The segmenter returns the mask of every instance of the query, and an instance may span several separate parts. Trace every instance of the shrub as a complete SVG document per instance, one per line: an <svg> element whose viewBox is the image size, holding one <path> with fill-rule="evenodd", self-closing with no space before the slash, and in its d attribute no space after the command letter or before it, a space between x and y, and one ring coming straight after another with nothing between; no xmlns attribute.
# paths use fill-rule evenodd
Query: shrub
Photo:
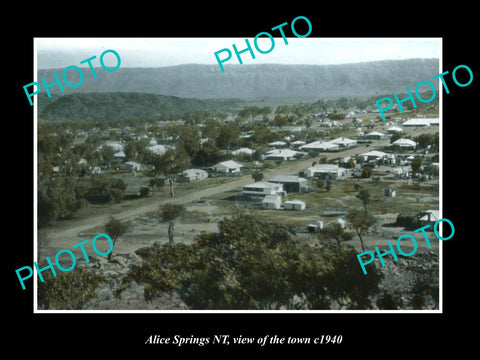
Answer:
<svg viewBox="0 0 480 360"><path fill-rule="evenodd" d="M45 279L44 282L39 282L38 289L38 304L39 308L47 310L51 309L62 310L77 310L82 309L83 304L95 297L98 286L105 281L104 277L86 269L75 269L70 272L57 272L57 276L53 277L50 273L43 275Z"/></svg>
<svg viewBox="0 0 480 360"><path fill-rule="evenodd" d="M415 221L415 217L410 215L404 215L400 214L397 218L396 223L397 226L410 227L414 225Z"/></svg>
<svg viewBox="0 0 480 360"><path fill-rule="evenodd" d="M148 197L150 189L149 187L141 187L140 192L140 196L143 197Z"/></svg>

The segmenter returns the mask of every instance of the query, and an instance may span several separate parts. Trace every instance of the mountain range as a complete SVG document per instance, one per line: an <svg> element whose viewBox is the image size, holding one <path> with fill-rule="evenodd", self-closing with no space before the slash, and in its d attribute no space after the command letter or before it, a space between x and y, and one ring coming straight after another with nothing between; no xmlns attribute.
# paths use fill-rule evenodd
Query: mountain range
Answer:
<svg viewBox="0 0 480 360"><path fill-rule="evenodd" d="M342 97L365 98L373 96L391 96L394 92L405 93L406 86L413 90L419 81L430 80L439 72L439 59L411 59L407 60L392 60L336 65L280 65L270 64L248 65L225 65L226 72L221 72L218 66L193 64L156 68L120 68L113 72L107 72L100 68L96 69L97 78L93 78L89 68L83 68L84 80L78 87L70 88L64 85L65 92L61 93L58 85L50 87L52 97L48 98L43 90L38 97L38 112L41 119L57 121L85 119L89 121L132 118L155 118L166 115L177 115L188 112L207 111L214 109L225 109L230 105L239 106L237 101L260 101L271 104L315 101L321 99L334 99ZM61 77L64 69L38 69L38 79L45 78L47 85L54 82L54 71ZM79 82L78 73L71 71L68 74L68 81L73 84Z"/></svg>
<svg viewBox="0 0 480 360"><path fill-rule="evenodd" d="M226 65L226 71L222 73L217 65L183 65L155 68L120 68L113 72L106 72L100 68L96 70L98 78L94 80L89 69L84 67L84 79L80 86L73 88L65 87L65 94L76 92L139 92L200 99L217 99L234 98L249 100L261 97L308 99L369 96L402 91L407 87L414 87L420 80L430 80L439 73L439 59L410 59L408 60L392 60L336 65L284 65L270 64L248 65ZM38 79L44 77L48 84L54 81L53 71L61 76L63 69L39 69ZM76 83L75 72L71 71L68 74L70 83ZM54 93L60 93L57 85L49 89Z"/></svg>

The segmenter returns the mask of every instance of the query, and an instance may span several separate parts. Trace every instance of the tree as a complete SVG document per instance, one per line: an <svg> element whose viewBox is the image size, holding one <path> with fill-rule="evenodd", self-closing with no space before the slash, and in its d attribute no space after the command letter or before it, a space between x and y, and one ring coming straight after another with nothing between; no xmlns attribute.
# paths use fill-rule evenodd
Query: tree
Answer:
<svg viewBox="0 0 480 360"><path fill-rule="evenodd" d="M227 148L227 154L229 153L231 145L239 141L240 135L240 131L238 125L235 123L227 123L220 128L220 132L217 141L217 145L221 148Z"/></svg>
<svg viewBox="0 0 480 360"><path fill-rule="evenodd" d="M320 190L324 188L325 184L325 182L324 181L319 179L319 180L316 181L316 185Z"/></svg>
<svg viewBox="0 0 480 360"><path fill-rule="evenodd" d="M355 168L356 166L356 161L354 157L350 157L350 158L347 164L346 163L346 168L351 169L351 168Z"/></svg>
<svg viewBox="0 0 480 360"><path fill-rule="evenodd" d="M160 188L164 186L165 180L166 179L162 178L151 177L149 180L149 185L152 190L155 196L155 188Z"/></svg>
<svg viewBox="0 0 480 360"><path fill-rule="evenodd" d="M167 179L168 179L170 187L170 196L174 198L174 185L176 176L190 161L190 159L183 147L180 146L175 150L168 149L163 155L154 157L154 172L157 174L164 174Z"/></svg>
<svg viewBox="0 0 480 360"><path fill-rule="evenodd" d="M332 187L332 181L328 179L327 179L326 183L325 188L327 192L331 192L330 191Z"/></svg>
<svg viewBox="0 0 480 360"><path fill-rule="evenodd" d="M221 150L217 146L215 139L210 139L201 146L201 147L194 155L191 160L193 166L198 166L205 167L213 165L221 161L222 155Z"/></svg>
<svg viewBox="0 0 480 360"><path fill-rule="evenodd" d="M352 232L347 230L338 223L334 223L323 229L318 232L317 236L319 240L327 240L334 239L339 250L341 246L341 242L347 241L352 239Z"/></svg>
<svg viewBox="0 0 480 360"><path fill-rule="evenodd" d="M140 189L140 197L148 197L150 192L150 188L147 186L142 186Z"/></svg>
<svg viewBox="0 0 480 360"><path fill-rule="evenodd" d="M288 123L288 119L286 115L276 115L274 119L274 124L278 127L282 127L282 126L287 124Z"/></svg>
<svg viewBox="0 0 480 360"><path fill-rule="evenodd" d="M38 214L39 226L43 226L48 225L51 221L69 219L72 217L73 213L76 209L77 201L75 190L75 182L72 177L63 176L59 176L52 179L47 183L39 183L37 192L38 198L37 208Z"/></svg>
<svg viewBox="0 0 480 360"><path fill-rule="evenodd" d="M127 230L127 225L119 220L114 218L115 217L111 217L109 221L105 224L105 232L109 235L113 242L113 246L111 251L108 256L108 260L110 261L113 253L113 249L119 236L123 235Z"/></svg>
<svg viewBox="0 0 480 360"><path fill-rule="evenodd" d="M190 158L194 156L196 152L200 149L201 145L200 144L200 135L196 129L196 128L188 126L173 126L168 129L169 133L176 135L178 137L177 142L177 150L179 146L183 147L183 148Z"/></svg>
<svg viewBox="0 0 480 360"><path fill-rule="evenodd" d="M257 182L261 181L264 177L263 173L257 171L252 173L252 179L256 182Z"/></svg>
<svg viewBox="0 0 480 360"><path fill-rule="evenodd" d="M114 153L114 149L110 146L103 146L102 150L101 151L101 156L103 160L107 165L110 170L111 164L112 160L113 162L115 151Z"/></svg>
<svg viewBox="0 0 480 360"><path fill-rule="evenodd" d="M216 120L211 119L206 122L204 127L202 131L202 137L207 138L211 141L216 141L220 133L221 126L219 122Z"/></svg>
<svg viewBox="0 0 480 360"><path fill-rule="evenodd" d="M255 143L259 145L267 143L274 140L277 136L277 134L273 132L269 126L264 125L260 125L255 128L255 133L253 139Z"/></svg>
<svg viewBox="0 0 480 360"><path fill-rule="evenodd" d="M355 196L360 200L361 200L364 207L364 211L367 212L367 205L369 204L370 198L370 194L368 190L364 189L360 189L359 193Z"/></svg>
<svg viewBox="0 0 480 360"><path fill-rule="evenodd" d="M361 177L364 178L370 178L372 171L370 168L364 168L363 170L362 168Z"/></svg>
<svg viewBox="0 0 480 360"><path fill-rule="evenodd" d="M390 142L391 144L396 141L402 138L403 137L403 133L399 132L394 132L391 137L390 140Z"/></svg>
<svg viewBox="0 0 480 360"><path fill-rule="evenodd" d="M369 230L373 226L374 226L376 222L373 216L365 211L351 210L347 215L347 219L356 232L360 240L363 253L365 251L365 247L362 235L365 231Z"/></svg>
<svg viewBox="0 0 480 360"><path fill-rule="evenodd" d="M132 140L127 143L125 147L125 154L127 158L131 160L135 160L139 162L143 162L145 161L145 157L147 150L148 141L145 139L141 139L139 140Z"/></svg>
<svg viewBox="0 0 480 360"><path fill-rule="evenodd" d="M414 159L413 159L411 163L412 173L418 173L422 165L422 159L418 157Z"/></svg>
<svg viewBox="0 0 480 360"><path fill-rule="evenodd" d="M172 244L174 243L173 235L174 237L174 226L177 219L181 217L185 212L185 207L180 204L166 203L160 207L160 216L162 220L169 223L168 229L168 233L169 243Z"/></svg>

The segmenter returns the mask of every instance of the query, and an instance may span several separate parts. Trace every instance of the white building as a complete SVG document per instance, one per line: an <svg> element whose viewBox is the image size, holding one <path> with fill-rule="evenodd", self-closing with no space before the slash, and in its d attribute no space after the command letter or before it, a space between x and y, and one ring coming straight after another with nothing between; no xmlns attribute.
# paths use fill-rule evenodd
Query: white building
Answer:
<svg viewBox="0 0 480 360"><path fill-rule="evenodd" d="M390 134L399 133L403 133L403 129L399 127L393 126L392 126L388 128L387 127L386 132Z"/></svg>
<svg viewBox="0 0 480 360"><path fill-rule="evenodd" d="M262 156L264 160L282 160L286 161L289 160L293 160L304 155L302 152L297 151L289 149L272 149Z"/></svg>
<svg viewBox="0 0 480 360"><path fill-rule="evenodd" d="M402 126L411 127L423 127L436 125L437 127L439 124L439 118L413 118L406 121L402 124Z"/></svg>
<svg viewBox="0 0 480 360"><path fill-rule="evenodd" d="M321 141L316 141L300 146L300 149L314 152L329 151L339 151L340 147L338 144L336 144L329 142L322 141L320 140Z"/></svg>
<svg viewBox="0 0 480 360"><path fill-rule="evenodd" d="M141 165L140 163L132 161L129 161L125 163L126 166L132 170L136 171L140 171L142 166Z"/></svg>
<svg viewBox="0 0 480 360"><path fill-rule="evenodd" d="M397 146L403 148L415 148L416 146L416 142L412 140L403 138L401 139L399 139L393 142L390 146Z"/></svg>
<svg viewBox="0 0 480 360"><path fill-rule="evenodd" d="M282 141L277 141L267 144L272 147L283 147L287 146L287 143Z"/></svg>
<svg viewBox="0 0 480 360"><path fill-rule="evenodd" d="M349 148L353 147L357 145L357 140L350 139L345 137L340 137L333 140L329 141L329 143L337 145L342 148Z"/></svg>
<svg viewBox="0 0 480 360"><path fill-rule="evenodd" d="M290 201L285 201L283 204L284 209L288 210L292 210L301 211L305 210L306 206L305 202L301 200L288 200Z"/></svg>
<svg viewBox="0 0 480 360"><path fill-rule="evenodd" d="M188 181L202 180L208 178L208 174L207 171L200 169L186 169L188 170L184 170L181 174L184 179Z"/></svg>
<svg viewBox="0 0 480 360"><path fill-rule="evenodd" d="M290 145L295 148L297 148L306 144L306 142L301 140L297 140L293 142Z"/></svg>
<svg viewBox="0 0 480 360"><path fill-rule="evenodd" d="M331 164L317 164L304 170L304 176L308 178L334 179L344 176L346 173L346 169L341 168L337 165Z"/></svg>
<svg viewBox="0 0 480 360"><path fill-rule="evenodd" d="M273 195L280 195L284 194L283 184L279 184L267 182L257 182L252 184L246 185L242 187L242 195L254 195L258 196Z"/></svg>
<svg viewBox="0 0 480 360"><path fill-rule="evenodd" d="M368 139L377 140L385 138L387 136L383 133L378 131L373 131L364 135L365 138Z"/></svg>
<svg viewBox="0 0 480 360"><path fill-rule="evenodd" d="M115 152L120 152L124 150L124 147L122 143L118 141L106 141L104 145L104 146L108 146L112 148L114 151ZM100 148L103 148L103 146L100 146Z"/></svg>
<svg viewBox="0 0 480 360"><path fill-rule="evenodd" d="M212 168L215 172L222 173L236 173L240 172L243 165L240 164L232 160L228 160L216 164L216 165L212 166Z"/></svg>
<svg viewBox="0 0 480 360"><path fill-rule="evenodd" d="M281 196L274 194L276 195L266 195L263 200L262 203L263 208L268 209L277 210L281 208Z"/></svg>
<svg viewBox="0 0 480 360"><path fill-rule="evenodd" d="M155 144L155 145L148 146L147 149L155 154L159 155L163 155L166 151L166 147L163 145L159 144Z"/></svg>
<svg viewBox="0 0 480 360"><path fill-rule="evenodd" d="M252 155L255 151L253 149L247 148L242 148L235 150L231 152L234 155Z"/></svg>

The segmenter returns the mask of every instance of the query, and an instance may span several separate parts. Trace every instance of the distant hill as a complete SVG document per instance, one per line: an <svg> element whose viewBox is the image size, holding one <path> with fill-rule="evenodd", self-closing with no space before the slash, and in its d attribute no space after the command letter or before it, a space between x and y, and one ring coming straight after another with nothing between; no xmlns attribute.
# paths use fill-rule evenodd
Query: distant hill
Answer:
<svg viewBox="0 0 480 360"><path fill-rule="evenodd" d="M248 65L226 65L226 70L223 74L217 65L184 65L156 68L120 68L114 72L96 71L98 78L94 80L89 69L85 68L83 84L76 88L65 87L64 94L96 92L126 92L147 93L201 99L216 99L237 98L249 100L265 97L272 98L283 98L297 100L309 100L321 98L355 97L368 96L404 91L406 87L414 87L420 80L428 80L439 73L439 59L411 59L409 60L393 60L336 65L278 65L270 64ZM38 79L45 77L47 83L53 82L53 71L61 75L63 69L38 70ZM75 84L74 72L70 72L71 82ZM53 86L50 91L59 93L58 86Z"/></svg>
<svg viewBox="0 0 480 360"><path fill-rule="evenodd" d="M191 99L153 94L122 92L114 93L80 93L65 95L55 95L50 99L45 95L39 97L38 115L41 119L52 122L67 121L90 122L104 122L129 119L148 120L157 119L172 116L181 116L187 113L207 111L211 113L217 113L226 108L230 109L236 104L236 100L207 100Z"/></svg>

